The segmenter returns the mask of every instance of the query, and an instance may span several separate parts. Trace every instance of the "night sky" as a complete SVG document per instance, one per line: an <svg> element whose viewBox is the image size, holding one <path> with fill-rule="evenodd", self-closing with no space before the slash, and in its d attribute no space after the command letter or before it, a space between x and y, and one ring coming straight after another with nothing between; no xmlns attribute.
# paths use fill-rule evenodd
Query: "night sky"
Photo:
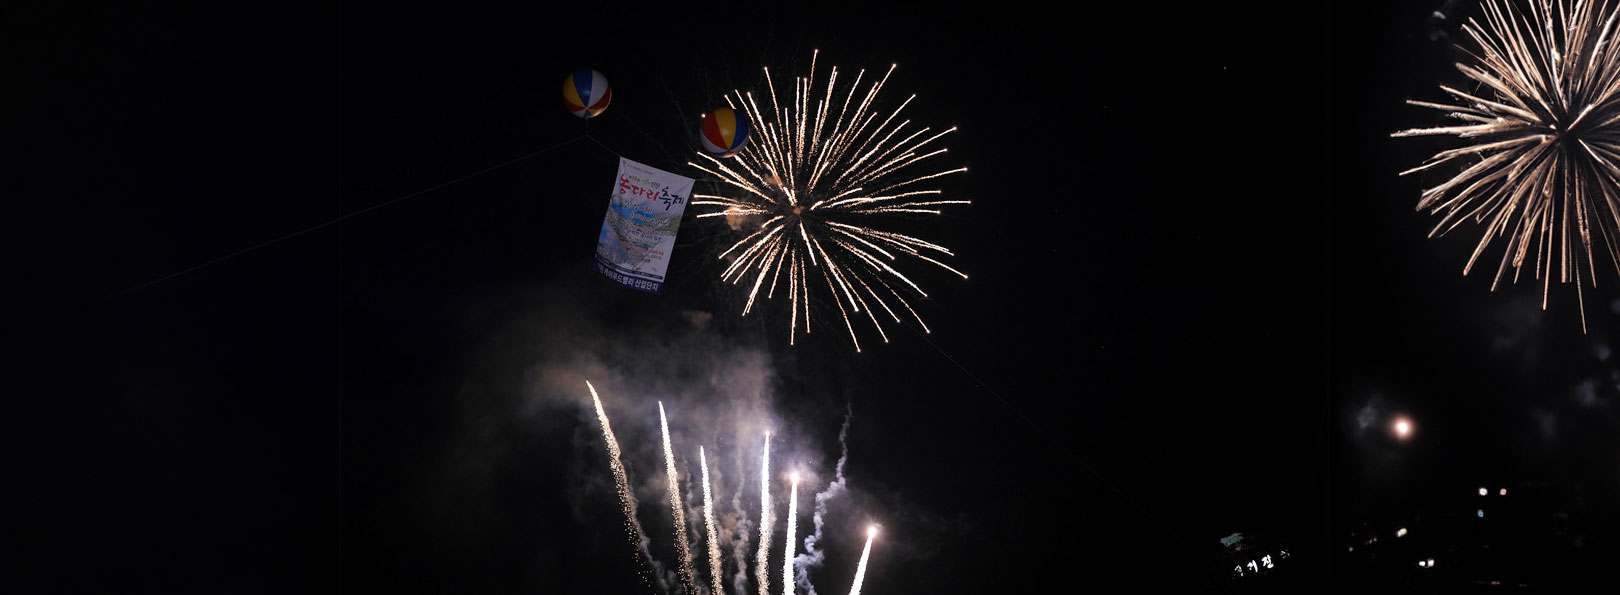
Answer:
<svg viewBox="0 0 1620 595"><path fill-rule="evenodd" d="M1445 146L1443 139L1389 139L1390 132L1436 122L1404 99L1442 100L1439 84L1458 85L1455 20L1431 12L1473 10L1472 3L1429 1L1320 7L1238 5L1089 7L1081 14L978 9L919 12L795 5L763 13L702 5L639 13L605 6L167 7L24 7L15 15L21 155L5 205L5 360L12 371L12 492L21 495L25 580L40 592L647 593L627 542L584 379L597 383L622 445L653 556L674 568L655 402L666 403L684 485L704 444L717 477L717 509L739 491L748 515L758 514L757 422L774 429L772 472L803 468L798 535L810 533L813 495L830 481L847 410L847 492L829 503L818 591L847 592L868 522L880 525L863 593L1319 591L1365 587L1341 552L1354 532L1463 507L1477 486L1537 486L1574 495L1573 519L1596 545L1547 585L1574 584L1615 546L1620 483L1620 280L1610 270L1586 296L1586 333L1572 287L1555 285L1547 312L1535 282L1489 290L1493 266L1462 276L1478 228L1428 240L1433 219L1412 209L1428 179L1395 176ZM948 160L971 168L940 187L974 204L901 225L953 249L969 280L912 266L929 297L917 308L934 332L890 325L888 344L863 328L859 353L822 303L816 330L790 347L779 301L742 318L743 288L718 282L730 229L688 208L662 296L622 289L592 270L592 256L619 155L688 176L698 117L734 88L764 90L759 68L804 75L819 48L818 72L896 69L880 100L918 94L906 113L921 125L955 127ZM1220 538L1235 532L1269 536L1293 554L1265 584L1224 583ZM614 86L610 109L586 123L563 110L558 86L576 68L601 70ZM787 482L779 477L771 585L778 589ZM1387 426L1403 414L1417 427L1410 441L1393 440Z"/></svg>

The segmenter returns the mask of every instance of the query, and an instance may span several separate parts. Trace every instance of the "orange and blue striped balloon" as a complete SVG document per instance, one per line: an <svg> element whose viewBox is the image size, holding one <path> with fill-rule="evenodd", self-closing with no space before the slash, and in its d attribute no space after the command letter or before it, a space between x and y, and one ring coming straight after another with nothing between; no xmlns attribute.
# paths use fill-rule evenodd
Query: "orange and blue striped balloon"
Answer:
<svg viewBox="0 0 1620 595"><path fill-rule="evenodd" d="M604 75L592 69L582 69L568 75L563 84L563 94L565 105L570 112L581 118L590 118L601 114L608 107L612 94L611 89Z"/></svg>
<svg viewBox="0 0 1620 595"><path fill-rule="evenodd" d="M701 129L701 137L705 151L717 157L728 157L742 150L748 139L750 128L747 119L730 108L721 107L705 115Z"/></svg>

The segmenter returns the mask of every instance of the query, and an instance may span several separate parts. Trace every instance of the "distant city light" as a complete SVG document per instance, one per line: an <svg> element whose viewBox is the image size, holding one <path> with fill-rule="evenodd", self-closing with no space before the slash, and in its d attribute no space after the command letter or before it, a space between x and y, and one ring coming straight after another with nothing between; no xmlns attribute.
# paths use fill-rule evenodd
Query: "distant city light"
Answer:
<svg viewBox="0 0 1620 595"><path fill-rule="evenodd" d="M1396 537L1404 537L1407 533L1407 529L1403 527L1398 529L1395 533Z"/></svg>
<svg viewBox="0 0 1620 595"><path fill-rule="evenodd" d="M1353 545L1348 547L1348 551L1350 552L1354 552L1354 547Z"/></svg>
<svg viewBox="0 0 1620 595"><path fill-rule="evenodd" d="M1393 429L1397 438L1403 440L1409 438L1413 430L1413 425L1408 419L1400 418L1393 424Z"/></svg>
<svg viewBox="0 0 1620 595"><path fill-rule="evenodd" d="M1479 509L1475 512L1477 512L1477 516L1478 518L1482 518L1484 517L1484 513L1483 509Z"/></svg>
<svg viewBox="0 0 1620 595"><path fill-rule="evenodd" d="M1507 494L1507 489L1502 487L1499 491L1499 496L1506 496Z"/></svg>
<svg viewBox="0 0 1620 595"><path fill-rule="evenodd" d="M1478 492L1479 496L1487 496L1488 492L1487 488L1483 487L1479 487Z"/></svg>
<svg viewBox="0 0 1620 595"><path fill-rule="evenodd" d="M1429 558L1428 560L1427 558L1427 566L1432 569L1435 565L1435 561L1433 558Z"/></svg>
<svg viewBox="0 0 1620 595"><path fill-rule="evenodd" d="M1421 560L1416 563L1420 567L1426 567L1427 565L1426 561Z"/></svg>

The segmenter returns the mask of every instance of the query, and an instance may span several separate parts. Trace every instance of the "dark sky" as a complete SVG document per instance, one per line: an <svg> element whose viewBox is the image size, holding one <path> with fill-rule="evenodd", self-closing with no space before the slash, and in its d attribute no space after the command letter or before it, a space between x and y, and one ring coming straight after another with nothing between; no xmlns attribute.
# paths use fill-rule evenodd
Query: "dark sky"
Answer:
<svg viewBox="0 0 1620 595"><path fill-rule="evenodd" d="M795 459L829 474L845 406L852 408L847 496L830 515L828 564L813 576L822 592L846 591L866 521L883 524L865 593L1026 592L1057 583L1128 592L1198 591L1209 585L1219 537L1238 531L1276 535L1293 545L1303 584L1333 583L1331 556L1351 526L1444 507L1450 495L1485 481L1578 484L1596 501L1617 501L1614 275L1588 295L1585 335L1569 288L1556 288L1548 313L1530 284L1490 291L1488 275L1461 276L1473 231L1426 240L1430 219L1412 209L1424 180L1395 177L1441 145L1387 134L1434 121L1404 98L1439 99L1438 83L1460 84L1429 2L1342 6L1095 7L1080 15L984 9L925 12L796 6L765 14L701 5L638 15L607 7L509 6L22 8L17 16L26 156L16 177L41 189L7 194L6 322L7 360L19 373L13 449L34 577L49 592L641 592L579 378L598 372L638 484L661 481L652 448L655 399L666 398L681 449L708 439L728 462L753 451L706 425L740 402L765 405ZM949 157L972 169L942 187L974 204L913 226L954 249L970 280L924 272L929 336L891 326L888 345L864 330L862 353L831 326L789 348L779 309L740 318L741 291L717 282L724 226L686 218L663 296L616 288L590 269L616 156L687 174L696 116L732 88L759 88L759 66L802 73L812 49L843 69L897 67L885 97L917 93L910 116L934 126L958 126ZM611 108L587 126L560 108L560 79L580 66L605 72L615 88ZM656 556L670 560L661 491L645 492L640 507ZM1417 439L1396 445L1380 430L1394 414L1413 416ZM547 152L420 195L410 195L546 148ZM750 383L761 382L751 400L723 391ZM808 532L808 492L801 492L800 536Z"/></svg>

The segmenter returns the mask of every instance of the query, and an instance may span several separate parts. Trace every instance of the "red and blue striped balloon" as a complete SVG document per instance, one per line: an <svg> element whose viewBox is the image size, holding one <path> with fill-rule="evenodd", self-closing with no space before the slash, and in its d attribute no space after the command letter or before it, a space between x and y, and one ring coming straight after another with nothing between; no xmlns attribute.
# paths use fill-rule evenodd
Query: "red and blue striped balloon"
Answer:
<svg viewBox="0 0 1620 595"><path fill-rule="evenodd" d="M612 94L611 89L604 75L592 69L582 69L568 75L563 84L563 94L565 105L570 112L581 118L590 118L601 114L608 107Z"/></svg>
<svg viewBox="0 0 1620 595"><path fill-rule="evenodd" d="M701 137L705 151L717 157L727 157L735 154L744 148L750 132L750 126L747 119L730 108L721 107L705 115L701 129Z"/></svg>

